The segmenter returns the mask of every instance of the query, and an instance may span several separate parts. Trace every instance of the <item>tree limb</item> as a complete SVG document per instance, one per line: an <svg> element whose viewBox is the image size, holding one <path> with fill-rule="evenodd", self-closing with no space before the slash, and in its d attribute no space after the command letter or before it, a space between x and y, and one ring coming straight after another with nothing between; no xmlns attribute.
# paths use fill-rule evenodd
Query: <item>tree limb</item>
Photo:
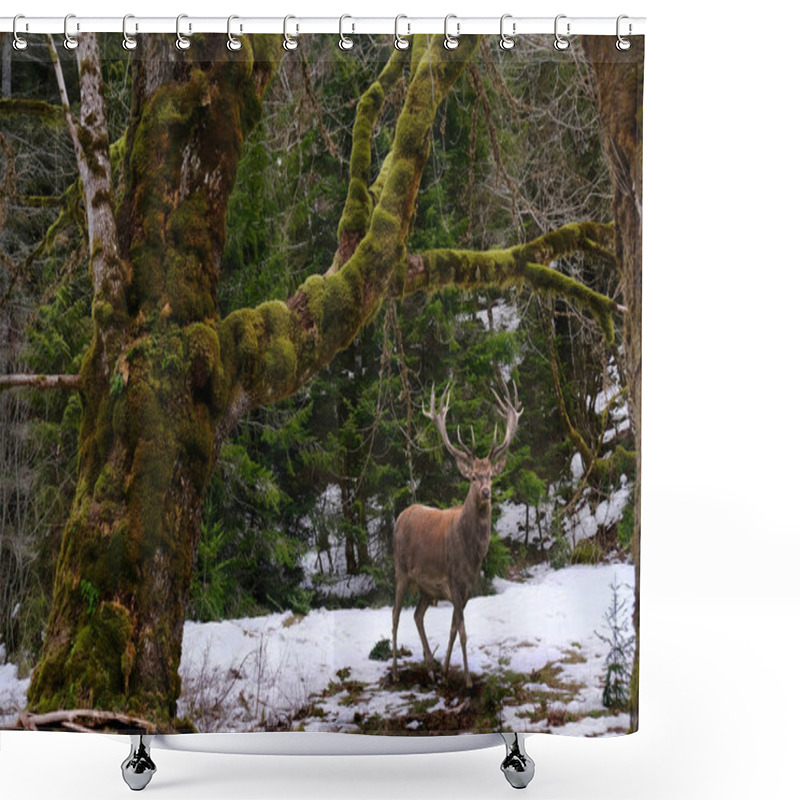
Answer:
<svg viewBox="0 0 800 800"><path fill-rule="evenodd" d="M42 714L34 714L24 711L19 711L17 727L31 731L64 729L83 732L113 729L124 731L128 730L155 733L155 727L152 723L146 720L115 712L92 709L71 709L67 710L59 710Z"/></svg>
<svg viewBox="0 0 800 800"><path fill-rule="evenodd" d="M65 118L75 152L83 189L88 230L95 302L105 302L113 309L124 310L124 289L128 281L124 267L119 257L116 225L113 212L110 149L104 107L99 45L95 33L86 33L81 39L79 66L81 93L81 115L79 126L72 116L63 73L52 36L48 36L49 44ZM102 314L101 319L110 320L111 314Z"/></svg>
<svg viewBox="0 0 800 800"><path fill-rule="evenodd" d="M478 251L439 249L409 256L399 295L405 297L422 290L429 292L448 287L476 288L482 286L501 287L525 283L534 290L572 300L593 315L609 341L614 339L613 314L623 310L614 300L591 289L546 264L577 251L594 251L613 235L613 226L589 222L568 224L526 243L505 249Z"/></svg>
<svg viewBox="0 0 800 800"><path fill-rule="evenodd" d="M10 388L23 387L41 389L63 389L72 390L81 388L82 380L80 375L13 374L0 375L0 392Z"/></svg>
<svg viewBox="0 0 800 800"><path fill-rule="evenodd" d="M400 79L404 65L410 60L407 51L394 50L389 60L377 78L359 100L354 121L350 163L350 179L347 196L338 228L339 246L329 273L334 272L349 259L368 229L373 209L373 201L368 189L371 172L372 138L388 90Z"/></svg>
<svg viewBox="0 0 800 800"><path fill-rule="evenodd" d="M13 114L38 117L50 122L56 122L60 123L64 121L64 117L63 108L40 100L35 100L24 98L0 98L0 113L5 117Z"/></svg>
<svg viewBox="0 0 800 800"><path fill-rule="evenodd" d="M422 37L423 49L398 119L391 154L391 165L381 197L369 218L366 233L347 262L334 274L310 276L287 302L273 301L253 309L241 309L228 316L220 325L220 341L227 340L225 373L233 378L227 410L217 429L218 441L247 410L293 394L350 343L364 325L373 317L386 295L396 267L403 259L423 170L428 158L430 135L436 112L477 48L480 37L462 36L458 52L444 49L442 36ZM356 158L356 175L365 175L363 163Z"/></svg>

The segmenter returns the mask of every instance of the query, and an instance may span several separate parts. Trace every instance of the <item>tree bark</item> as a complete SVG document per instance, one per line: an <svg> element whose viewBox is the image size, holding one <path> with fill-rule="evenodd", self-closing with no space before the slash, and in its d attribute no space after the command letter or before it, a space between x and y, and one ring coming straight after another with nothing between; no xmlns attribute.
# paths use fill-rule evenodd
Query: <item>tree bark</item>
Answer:
<svg viewBox="0 0 800 800"><path fill-rule="evenodd" d="M631 37L631 49L621 52L617 50L613 37L584 37L583 45L594 71L604 147L614 186L615 248L627 313L624 318L625 369L629 391L629 403L636 454L636 473L632 549L635 567L634 627L636 634L636 647L631 692L631 730L638 730L638 681L639 659L641 501L641 435L642 261L642 112L644 41L643 37Z"/></svg>
<svg viewBox="0 0 800 800"><path fill-rule="evenodd" d="M98 222L91 227L95 336L80 373L84 415L79 443L78 482L57 565L54 598L42 655L30 681L29 708L38 713L74 707L109 709L147 718L161 730L174 730L180 683L178 673L186 601L198 542L202 499L217 456L215 429L229 398L221 372L216 289L224 237L225 212L243 142L260 115L260 99L280 57L280 37L259 37L260 53L248 48L235 60L227 55L223 37L194 37L191 51L177 59L171 37L144 38L145 57L136 61L135 92L125 158L125 199L116 219L106 216L112 197L104 192L107 147L96 44L88 34L81 42L81 123L76 126L76 148L86 205Z"/></svg>

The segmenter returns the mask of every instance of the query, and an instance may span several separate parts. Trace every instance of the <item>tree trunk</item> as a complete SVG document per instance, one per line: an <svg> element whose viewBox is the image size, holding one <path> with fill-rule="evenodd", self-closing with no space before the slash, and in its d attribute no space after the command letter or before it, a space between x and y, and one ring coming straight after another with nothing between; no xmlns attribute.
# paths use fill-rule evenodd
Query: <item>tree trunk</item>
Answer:
<svg viewBox="0 0 800 800"><path fill-rule="evenodd" d="M252 51L237 59L226 57L223 37L194 37L190 54L177 53L172 37L147 36L140 43L144 56L135 60L134 93L125 160L125 196L116 219L118 242L99 242L104 248L116 247L129 277L123 304L118 308L94 299L95 336L81 372L84 414L80 438L77 490L64 533L42 658L33 674L29 692L29 709L40 713L59 708L94 707L136 714L152 720L162 730L173 729L180 688L178 673L186 602L198 543L202 501L219 448L218 426L231 399L221 368L216 291L224 238L225 212L244 138L260 115L260 96L277 60L278 37L259 37L269 47L254 66Z"/></svg>
<svg viewBox="0 0 800 800"><path fill-rule="evenodd" d="M1 75L0 82L0 97L11 97L12 55L12 37L8 32L0 36L2 43L0 46L1 59L0 68Z"/></svg>
<svg viewBox="0 0 800 800"><path fill-rule="evenodd" d="M632 549L635 567L634 629L637 635L631 691L631 730L638 730L638 708L640 547L641 527L640 507L641 477L641 368L642 325L641 321L642 277L642 110L644 43L643 37L631 37L631 49L623 52L617 51L613 37L584 37L583 45L590 58L596 81L603 142L613 179L616 254L627 312L624 318L624 338L625 368L629 393L629 402L636 453L636 472Z"/></svg>

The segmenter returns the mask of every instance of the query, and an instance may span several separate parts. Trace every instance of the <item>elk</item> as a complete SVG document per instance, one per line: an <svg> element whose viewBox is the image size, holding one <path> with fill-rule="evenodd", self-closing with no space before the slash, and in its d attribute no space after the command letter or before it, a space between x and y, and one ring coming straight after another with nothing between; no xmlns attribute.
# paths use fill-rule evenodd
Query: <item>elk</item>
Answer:
<svg viewBox="0 0 800 800"><path fill-rule="evenodd" d="M437 412L434 386L431 390L430 409L423 408L423 414L433 422L461 474L471 482L464 505L442 510L418 504L410 506L399 515L394 525L394 556L396 592L392 621L393 679L397 683L397 629L404 597L409 587L416 585L419 591L419 600L414 613L428 671L433 680L434 664L423 622L426 611L431 604L441 599L449 600L453 606L450 635L442 672L445 679L457 631L461 644L466 687L472 686L467 659L464 608L471 594L489 546L491 530L491 482L504 468L509 447L516 433L521 412L515 383L513 402L507 386L503 383L504 400L493 390L498 412L505 420L505 439L497 446L497 425L489 454L483 459L476 457L474 431L471 451L467 451L458 432L459 449L450 442L446 428L446 416L449 409L451 385L445 386Z"/></svg>

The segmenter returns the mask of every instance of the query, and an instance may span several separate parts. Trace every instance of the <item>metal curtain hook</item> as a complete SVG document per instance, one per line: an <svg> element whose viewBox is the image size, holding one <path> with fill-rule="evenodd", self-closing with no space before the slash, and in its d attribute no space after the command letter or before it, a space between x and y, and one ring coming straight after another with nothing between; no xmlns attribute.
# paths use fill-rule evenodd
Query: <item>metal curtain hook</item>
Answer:
<svg viewBox="0 0 800 800"><path fill-rule="evenodd" d="M449 14L445 17L444 24L444 40L443 44L446 49L451 50L455 50L459 45L458 36L460 32L460 22L457 21L456 26L456 36L450 35L448 31L448 23L450 19L457 18L457 15L453 14Z"/></svg>
<svg viewBox="0 0 800 800"><path fill-rule="evenodd" d="M227 48L231 51L237 51L241 49L242 45L241 40L235 37L232 33L231 29L232 21L240 18L234 14L228 17L227 28L227 37L228 35ZM241 25L240 27L240 33L241 31Z"/></svg>
<svg viewBox="0 0 800 800"><path fill-rule="evenodd" d="M560 35L558 28L560 19L566 19L566 15L562 14L556 15L554 26L554 33L555 37L554 42L554 47L556 50L563 51L567 49L570 44L568 40ZM567 26L567 33L569 36L570 30L570 24L568 21Z"/></svg>
<svg viewBox="0 0 800 800"><path fill-rule="evenodd" d="M402 19L407 19L407 15L398 15L395 19L395 34L394 47L398 50L405 50L410 47L410 43L408 39L400 35L399 30L399 21ZM410 34L410 26L407 25L408 30Z"/></svg>
<svg viewBox="0 0 800 800"><path fill-rule="evenodd" d="M291 15L287 15L284 19L283 33L284 37L283 48L288 51L294 50L299 46L296 38L288 34L288 21L296 19L297 18ZM298 30L297 25L295 30Z"/></svg>
<svg viewBox="0 0 800 800"><path fill-rule="evenodd" d="M76 14L66 14L64 21L64 47L68 50L76 50L79 44L78 40L70 35L68 28L69 20L76 18Z"/></svg>
<svg viewBox="0 0 800 800"><path fill-rule="evenodd" d="M128 14L123 17L122 30L123 38L122 43L122 47L126 50L130 51L136 49L138 44L137 40L129 35L127 31L127 20L136 18L132 14ZM134 27L138 30L138 24Z"/></svg>
<svg viewBox="0 0 800 800"><path fill-rule="evenodd" d="M616 47L619 51L625 51L631 48L631 41L621 35L621 21L629 19L626 15L621 15L617 18L616 31L617 38ZM628 22L628 35L630 35L632 31L632 25Z"/></svg>
<svg viewBox="0 0 800 800"><path fill-rule="evenodd" d="M340 49L344 51L352 49L354 45L354 41L352 38L345 36L343 31L344 19L352 19L351 15L345 14L340 17L339 24L339 33L340 37L338 45ZM351 31L354 31L354 25L351 25Z"/></svg>
<svg viewBox="0 0 800 800"><path fill-rule="evenodd" d="M190 39L182 34L180 28L181 19L189 18L187 14L179 14L176 19L176 46L178 49L183 51L188 50L191 45ZM191 32L191 23L188 28Z"/></svg>
<svg viewBox="0 0 800 800"><path fill-rule="evenodd" d="M25 19L25 15L18 14L13 19L13 41L12 43L15 50L20 51L25 50L28 46L27 40L20 37L17 30L18 24L18 20ZM25 28L27 32L28 27L27 23L25 23Z"/></svg>
<svg viewBox="0 0 800 800"><path fill-rule="evenodd" d="M512 18L512 14L504 14L500 20L500 47L504 50L511 50L515 45L515 40L504 32L504 24L506 19ZM516 32L516 23L512 21L512 37Z"/></svg>

